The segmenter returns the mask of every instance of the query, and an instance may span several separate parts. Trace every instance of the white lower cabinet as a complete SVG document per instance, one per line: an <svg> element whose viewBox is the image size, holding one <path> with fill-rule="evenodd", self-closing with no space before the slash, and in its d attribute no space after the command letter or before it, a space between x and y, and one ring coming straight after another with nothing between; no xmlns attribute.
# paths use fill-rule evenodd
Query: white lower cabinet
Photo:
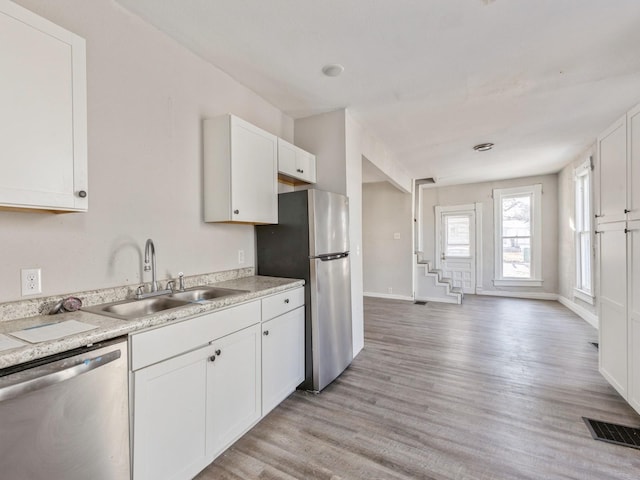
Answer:
<svg viewBox="0 0 640 480"><path fill-rule="evenodd" d="M304 379L304 288L297 288L268 297L131 335L130 340L130 359L132 407L132 452L134 480L183 480L192 478L292 392Z"/></svg>
<svg viewBox="0 0 640 480"><path fill-rule="evenodd" d="M627 232L628 252L628 256L629 260L628 265L628 341L628 394L627 399L631 406L638 412L640 412L640 220L636 220L628 222Z"/></svg>
<svg viewBox="0 0 640 480"><path fill-rule="evenodd" d="M207 458L214 458L250 428L261 416L261 357L260 324L248 328L217 340L212 343L214 351L207 364L206 441Z"/></svg>
<svg viewBox="0 0 640 480"><path fill-rule="evenodd" d="M625 273L627 268L627 231L625 222L614 222L599 225L600 267L600 312L599 349L600 371L603 375L622 396L626 398L627 392L627 355L628 351L627 338L627 277Z"/></svg>
<svg viewBox="0 0 640 480"><path fill-rule="evenodd" d="M133 479L183 479L192 477L206 465L205 438L205 428L207 376L208 358L213 351L212 347L205 347L142 369L133 373L134 416L133 429Z"/></svg>
<svg viewBox="0 0 640 480"><path fill-rule="evenodd" d="M134 479L184 479L193 477L256 422L261 418L260 324L257 324L213 341L210 345L142 369L133 373L134 393L134 426L133 439Z"/></svg>
<svg viewBox="0 0 640 480"><path fill-rule="evenodd" d="M305 366L304 359L304 336L305 332L304 325L305 315L303 306L263 323L262 328L262 373L263 379L262 402L263 415L267 414L295 390L298 385L304 381Z"/></svg>

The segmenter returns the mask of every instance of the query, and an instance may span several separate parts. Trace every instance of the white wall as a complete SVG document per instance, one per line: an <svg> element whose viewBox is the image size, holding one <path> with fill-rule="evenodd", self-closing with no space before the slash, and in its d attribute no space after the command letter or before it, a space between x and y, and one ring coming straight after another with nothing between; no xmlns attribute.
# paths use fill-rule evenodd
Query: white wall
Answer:
<svg viewBox="0 0 640 480"><path fill-rule="evenodd" d="M387 182L364 183L362 197L363 213L362 217L363 229L363 287L366 294L386 296L390 295L412 298L413 293L412 280L413 257L412 250L412 195L402 191ZM396 233L400 235L399 239L393 238Z"/></svg>
<svg viewBox="0 0 640 480"><path fill-rule="evenodd" d="M346 164L346 129L345 125L346 119L345 109L335 111L295 120L295 145L316 155L316 183L313 188L347 195Z"/></svg>
<svg viewBox="0 0 640 480"><path fill-rule="evenodd" d="M349 199L350 223L350 240L352 248L350 252L352 284L351 292L352 298L353 346L354 357L364 346L364 317L363 294L363 268L362 245L362 154L364 130L352 118L349 113L345 111L346 181L347 195Z"/></svg>
<svg viewBox="0 0 640 480"><path fill-rule="evenodd" d="M245 250L246 266L254 266L254 234L252 226L205 224L202 220L202 118L231 112L285 139L293 140L293 120L215 67L196 56L111 1L63 0L17 0L19 4L82 36L87 40L89 187L89 212L60 215L0 211L0 302L20 299L20 269L26 267L42 268L43 296L141 282L141 249L148 236L156 242L159 277L165 278L182 270L186 275L239 268L237 249Z"/></svg>
<svg viewBox="0 0 640 480"><path fill-rule="evenodd" d="M429 187L422 189L421 197L422 219L421 223L423 244L422 249L425 259L433 261L435 253L435 206L451 206L469 204L477 202L482 203L482 282L479 286L484 291L503 291L557 294L558 290L558 180L556 174L548 175L500 181L444 187ZM497 287L493 286L494 272L494 220L492 190L498 188L505 188L529 185L542 184L542 269L543 287Z"/></svg>

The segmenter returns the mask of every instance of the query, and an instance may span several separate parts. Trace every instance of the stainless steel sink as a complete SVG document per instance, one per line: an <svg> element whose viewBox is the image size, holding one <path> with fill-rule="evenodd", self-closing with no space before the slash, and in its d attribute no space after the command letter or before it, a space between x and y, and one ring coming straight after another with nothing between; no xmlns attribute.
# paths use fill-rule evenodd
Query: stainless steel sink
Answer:
<svg viewBox="0 0 640 480"><path fill-rule="evenodd" d="M130 320L139 318L156 313L180 308L193 303L246 293L247 290L232 289L202 286L200 287L195 287L168 295L162 295L141 299L131 299L88 307L83 308L82 310L126 320Z"/></svg>
<svg viewBox="0 0 640 480"><path fill-rule="evenodd" d="M170 298L192 302L197 302L209 300L213 300L218 298L242 294L247 292L247 290L231 289L216 287L194 287L180 292L176 292L169 296Z"/></svg>
<svg viewBox="0 0 640 480"><path fill-rule="evenodd" d="M83 310L122 319L129 320L160 312L179 308L189 304L190 302L185 300L170 298L167 296L160 296L139 300L127 300L88 307L83 308Z"/></svg>

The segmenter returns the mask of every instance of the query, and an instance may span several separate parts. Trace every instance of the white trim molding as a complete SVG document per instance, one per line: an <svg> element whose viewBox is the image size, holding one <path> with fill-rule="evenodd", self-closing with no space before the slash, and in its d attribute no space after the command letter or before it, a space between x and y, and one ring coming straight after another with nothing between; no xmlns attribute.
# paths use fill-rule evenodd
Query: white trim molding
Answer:
<svg viewBox="0 0 640 480"><path fill-rule="evenodd" d="M476 247L475 253L476 259L476 293L482 290L483 281L482 244L482 212L482 203L476 201L475 206L475 211L476 215L475 218L476 226L475 224Z"/></svg>
<svg viewBox="0 0 640 480"><path fill-rule="evenodd" d="M527 292L495 290L481 290L477 294L481 295L527 299L548 300L558 301L558 294L553 293L541 292Z"/></svg>
<svg viewBox="0 0 640 480"><path fill-rule="evenodd" d="M374 292L363 292L363 296L366 297L389 299L408 301L414 301L414 298L410 296L391 294L380 293Z"/></svg>
<svg viewBox="0 0 640 480"><path fill-rule="evenodd" d="M592 158L591 156L574 170L574 234L576 261L575 268L575 286L574 297L593 305L593 296L595 281L595 267L593 223L594 217L592 213L594 204L592 172ZM588 275L583 275L583 268L587 271ZM586 238L588 245L582 244Z"/></svg>
<svg viewBox="0 0 640 480"><path fill-rule="evenodd" d="M494 237L495 241L494 250L495 265L494 280L494 286L542 286L542 280L542 195L542 184L523 186L493 190L494 210ZM523 196L531 196L530 232L530 278L504 277L503 272L503 259L502 250L503 246L502 211L503 198Z"/></svg>
<svg viewBox="0 0 640 480"><path fill-rule="evenodd" d="M575 288L574 289L574 299L578 299L582 301L591 305L595 305L595 299L591 293Z"/></svg>
<svg viewBox="0 0 640 480"><path fill-rule="evenodd" d="M494 286L503 286L507 287L516 286L541 287L543 282L542 280L517 279L512 280L493 280Z"/></svg>
<svg viewBox="0 0 640 480"><path fill-rule="evenodd" d="M558 296L558 302L560 303L579 316L588 323L595 328L599 330L599 320L598 316L572 301L562 296Z"/></svg>

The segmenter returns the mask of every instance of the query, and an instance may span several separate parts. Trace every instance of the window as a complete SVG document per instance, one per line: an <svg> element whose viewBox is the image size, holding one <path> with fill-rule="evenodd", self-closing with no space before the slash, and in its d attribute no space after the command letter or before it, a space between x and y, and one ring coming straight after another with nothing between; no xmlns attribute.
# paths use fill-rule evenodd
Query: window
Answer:
<svg viewBox="0 0 640 480"><path fill-rule="evenodd" d="M540 184L529 186L494 190L495 240L495 274L494 285L499 286L542 286L541 269L541 199L542 189Z"/></svg>
<svg viewBox="0 0 640 480"><path fill-rule="evenodd" d="M593 286L592 265L592 249L591 237L592 233L591 222L591 162L588 160L575 170L575 239L576 261L576 272L575 297L587 302L593 305L592 284Z"/></svg>
<svg viewBox="0 0 640 480"><path fill-rule="evenodd" d="M470 241L470 215L448 215L444 215L445 227L445 243L444 254L448 257L458 257L469 258L471 254Z"/></svg>

